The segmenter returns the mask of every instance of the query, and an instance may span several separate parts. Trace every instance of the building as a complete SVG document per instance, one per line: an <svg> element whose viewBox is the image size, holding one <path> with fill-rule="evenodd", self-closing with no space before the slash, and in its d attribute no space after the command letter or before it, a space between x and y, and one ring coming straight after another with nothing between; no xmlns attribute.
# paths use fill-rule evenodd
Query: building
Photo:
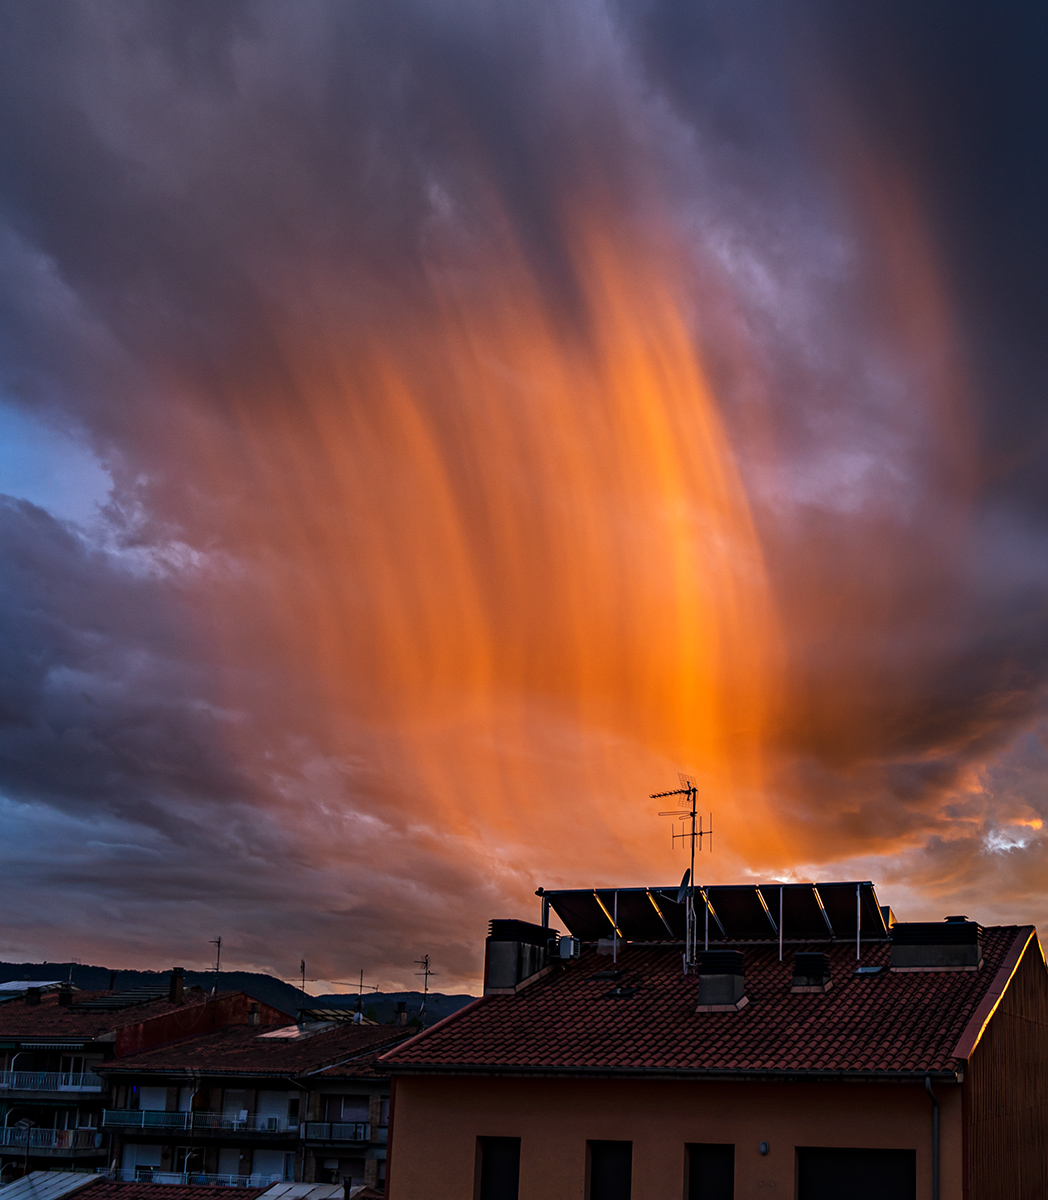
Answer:
<svg viewBox="0 0 1048 1200"><path fill-rule="evenodd" d="M102 1113L102 1130L113 1135L113 1156L119 1178L191 1184L197 1181L260 1186L282 1181L380 1187L384 1181L389 1100L389 1073L377 1065L379 1055L412 1033L403 1027L368 1025L341 1018L263 1028L253 1025L225 1028L115 1060L100 1069L109 1082L112 1104Z"/></svg>
<svg viewBox="0 0 1048 1200"><path fill-rule="evenodd" d="M99 1068L113 1059L198 1032L247 1021L251 1011L260 1023L287 1022L288 1016L241 993L206 994L200 989L184 988L181 968L175 970L164 988L141 988L120 992L86 992L55 982L27 983L20 988L6 986L0 1006L0 1182L13 1174L44 1167L100 1167L108 1164L108 1138L102 1125L106 1085Z"/></svg>
<svg viewBox="0 0 1048 1200"><path fill-rule="evenodd" d="M742 886L696 889L696 954L685 954L686 899L670 888L556 892L543 895L544 914L554 911L572 936L558 937L544 924L493 921L486 949L485 996L383 1056L394 1077L389 1200L631 1200L838 1200L1041 1200L1048 1195L1048 970L1033 926L982 927L960 916L920 925L894 923L868 883Z"/></svg>

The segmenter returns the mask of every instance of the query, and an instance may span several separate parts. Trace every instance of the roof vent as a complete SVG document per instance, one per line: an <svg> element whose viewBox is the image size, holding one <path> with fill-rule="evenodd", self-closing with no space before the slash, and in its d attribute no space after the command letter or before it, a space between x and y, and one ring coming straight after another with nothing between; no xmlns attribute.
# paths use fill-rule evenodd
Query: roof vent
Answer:
<svg viewBox="0 0 1048 1200"><path fill-rule="evenodd" d="M38 1006L41 1002L41 988L34 986L28 986L25 991L24 1003L28 1006Z"/></svg>
<svg viewBox="0 0 1048 1200"><path fill-rule="evenodd" d="M942 922L926 922L896 923L891 930L891 942L890 963L892 971L976 971L981 964L981 929L978 924L963 917L948 917Z"/></svg>
<svg viewBox="0 0 1048 1200"><path fill-rule="evenodd" d="M737 1011L746 1006L744 962L742 952L734 949L719 949L700 952L697 968L699 986L697 1012Z"/></svg>
<svg viewBox="0 0 1048 1200"><path fill-rule="evenodd" d="M793 957L793 971L790 989L792 993L824 993L832 987L829 956L823 952L796 952Z"/></svg>
<svg viewBox="0 0 1048 1200"><path fill-rule="evenodd" d="M549 966L551 942L556 947L557 934L548 927L517 920L492 920L485 948L484 994L511 992Z"/></svg>

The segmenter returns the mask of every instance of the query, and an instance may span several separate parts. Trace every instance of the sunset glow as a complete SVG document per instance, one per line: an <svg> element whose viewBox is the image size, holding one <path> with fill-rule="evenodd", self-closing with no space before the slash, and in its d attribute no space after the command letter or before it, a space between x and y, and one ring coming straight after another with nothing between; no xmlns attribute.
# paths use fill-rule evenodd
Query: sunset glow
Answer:
<svg viewBox="0 0 1048 1200"><path fill-rule="evenodd" d="M58 25L13 7L4 61L3 311L0 490L7 665L0 697L0 810L8 823L9 960L78 955L132 965L206 961L218 932L232 962L288 976L305 957L318 977L409 984L415 958L430 953L446 990L475 988L484 926L491 917L537 915L536 887L677 883L686 862L649 795L692 773L716 834L699 870L708 881L871 877L906 915L1045 920L1048 778L1046 530L1041 176L1001 131L1029 120L1026 91L958 65L918 18L893 9L862 20L804 3L788 23L776 7L644 5L308 4L301 10L251 1L167 19L133 6L65 6ZM1027 33L1003 20L998 31L1021 82ZM977 60L982 33L956 32Z"/></svg>

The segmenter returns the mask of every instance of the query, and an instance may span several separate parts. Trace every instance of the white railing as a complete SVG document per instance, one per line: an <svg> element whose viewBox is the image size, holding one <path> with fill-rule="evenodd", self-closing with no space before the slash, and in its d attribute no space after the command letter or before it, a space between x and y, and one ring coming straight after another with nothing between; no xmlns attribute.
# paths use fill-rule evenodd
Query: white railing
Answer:
<svg viewBox="0 0 1048 1200"><path fill-rule="evenodd" d="M367 1122L346 1123L342 1122L307 1122L305 1126L305 1136L307 1140L331 1142L339 1141L346 1142L361 1142L370 1140L370 1131Z"/></svg>
<svg viewBox="0 0 1048 1200"><path fill-rule="evenodd" d="M186 1112L170 1112L150 1110L107 1110L102 1113L102 1126L146 1129L207 1130L239 1130L280 1133L287 1132L295 1126L289 1127L287 1119L250 1113L242 1114L225 1114L200 1111Z"/></svg>
<svg viewBox="0 0 1048 1200"><path fill-rule="evenodd" d="M167 1171L156 1168L139 1166L132 1168L99 1168L98 1173L112 1180L128 1182L150 1182L158 1184L223 1186L236 1187L265 1187L284 1181L281 1174L264 1174L258 1173L249 1175L213 1174L193 1172L183 1173Z"/></svg>
<svg viewBox="0 0 1048 1200"><path fill-rule="evenodd" d="M23 1071L0 1071L0 1089L15 1091L102 1091L103 1081L100 1076L91 1072L45 1072Z"/></svg>
<svg viewBox="0 0 1048 1200"><path fill-rule="evenodd" d="M0 1146L37 1149L80 1150L92 1150L101 1146L102 1138L95 1129L75 1129L29 1128L13 1126L0 1128Z"/></svg>

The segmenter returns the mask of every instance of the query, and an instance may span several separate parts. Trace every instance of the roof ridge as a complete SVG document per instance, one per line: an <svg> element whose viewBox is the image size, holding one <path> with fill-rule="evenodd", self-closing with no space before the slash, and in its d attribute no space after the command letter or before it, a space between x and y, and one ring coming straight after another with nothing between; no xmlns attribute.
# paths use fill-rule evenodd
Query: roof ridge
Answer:
<svg viewBox="0 0 1048 1200"><path fill-rule="evenodd" d="M996 1010L1031 942L1036 936L1036 928L1031 925L1015 927L1017 935L1005 958L972 1016L967 1023L954 1048L953 1055L957 1058L969 1059L979 1042L989 1022ZM1027 932L1026 938L1022 941L1021 934Z"/></svg>
<svg viewBox="0 0 1048 1200"><path fill-rule="evenodd" d="M438 1030L442 1030L457 1019L474 1010L490 997L484 996L476 998L469 1003L427 1029L423 1029L419 1033L397 1045L395 1049L404 1050ZM392 1050L385 1055L380 1056L379 1061L385 1062Z"/></svg>
<svg viewBox="0 0 1048 1200"><path fill-rule="evenodd" d="M380 1040L376 1043L360 1048L359 1051L333 1062L328 1063L303 1073L308 1076L319 1074L350 1062L353 1062L373 1054L391 1044L397 1044L398 1039L394 1036Z"/></svg>

